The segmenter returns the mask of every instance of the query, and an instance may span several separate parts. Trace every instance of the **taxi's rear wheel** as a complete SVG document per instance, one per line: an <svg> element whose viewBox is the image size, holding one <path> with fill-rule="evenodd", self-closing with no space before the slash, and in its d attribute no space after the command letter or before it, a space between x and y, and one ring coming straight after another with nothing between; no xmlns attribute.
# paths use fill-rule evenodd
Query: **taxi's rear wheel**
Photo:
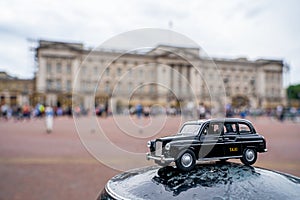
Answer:
<svg viewBox="0 0 300 200"><path fill-rule="evenodd" d="M176 166L177 168L182 171L189 171L193 169L195 167L196 159L195 153L192 150L188 149L186 151L182 153L176 161L175 160Z"/></svg>
<svg viewBox="0 0 300 200"><path fill-rule="evenodd" d="M244 148L243 154L241 160L242 163L246 165L251 165L255 163L257 159L257 153L255 149L251 148L246 148L245 150Z"/></svg>

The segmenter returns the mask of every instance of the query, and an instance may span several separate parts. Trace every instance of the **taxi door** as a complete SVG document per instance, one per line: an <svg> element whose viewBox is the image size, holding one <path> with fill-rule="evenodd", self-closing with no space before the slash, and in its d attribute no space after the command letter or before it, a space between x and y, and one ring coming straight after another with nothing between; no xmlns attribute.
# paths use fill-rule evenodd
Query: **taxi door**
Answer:
<svg viewBox="0 0 300 200"><path fill-rule="evenodd" d="M221 124L217 123L211 123L206 125L206 126L202 131L200 139L201 145L199 154L199 158L210 158L223 157L224 155L224 142L221 128L222 128Z"/></svg>
<svg viewBox="0 0 300 200"><path fill-rule="evenodd" d="M228 156L240 156L242 153L241 144L238 139L239 136L237 127L238 127L236 123L225 123L224 126L223 133L224 151L225 157Z"/></svg>

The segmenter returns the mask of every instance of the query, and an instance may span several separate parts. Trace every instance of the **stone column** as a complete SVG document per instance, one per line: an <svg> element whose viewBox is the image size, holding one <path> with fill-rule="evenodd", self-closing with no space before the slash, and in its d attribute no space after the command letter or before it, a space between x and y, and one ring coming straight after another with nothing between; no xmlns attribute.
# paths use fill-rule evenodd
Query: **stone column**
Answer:
<svg viewBox="0 0 300 200"><path fill-rule="evenodd" d="M173 80L173 91L177 97L181 96L179 94L179 77L180 79L179 74L179 67L178 65L174 65L173 70L173 78L172 76Z"/></svg>

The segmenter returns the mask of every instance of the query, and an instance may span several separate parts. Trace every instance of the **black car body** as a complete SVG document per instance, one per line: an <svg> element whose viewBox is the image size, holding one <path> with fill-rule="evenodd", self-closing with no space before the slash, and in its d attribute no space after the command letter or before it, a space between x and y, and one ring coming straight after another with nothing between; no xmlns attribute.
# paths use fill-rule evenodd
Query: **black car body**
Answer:
<svg viewBox="0 0 300 200"><path fill-rule="evenodd" d="M153 159L158 164L164 166L168 165L175 160L176 167L184 171L189 171L195 166L196 160L204 161L213 160L225 160L235 158L239 158L246 165L251 165L255 163L257 158L257 153L267 152L266 141L263 136L258 134L250 121L243 119L228 118L224 119L214 119L194 121L190 121L183 124L178 134L149 141L147 145L151 151L147 155L148 160Z"/></svg>

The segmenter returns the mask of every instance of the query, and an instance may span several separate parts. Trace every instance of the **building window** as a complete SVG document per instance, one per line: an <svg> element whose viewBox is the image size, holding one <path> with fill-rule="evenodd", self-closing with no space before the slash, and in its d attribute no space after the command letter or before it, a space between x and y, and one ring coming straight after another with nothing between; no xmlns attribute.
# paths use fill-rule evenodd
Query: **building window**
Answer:
<svg viewBox="0 0 300 200"><path fill-rule="evenodd" d="M130 68L128 72L130 78L131 76L132 78L132 70Z"/></svg>
<svg viewBox="0 0 300 200"><path fill-rule="evenodd" d="M225 85L226 84L229 82L229 78L227 77L225 77L223 81L224 81Z"/></svg>
<svg viewBox="0 0 300 200"><path fill-rule="evenodd" d="M155 73L153 69L151 72L151 78L154 79L155 77ZM172 72L172 71L171 70L171 72Z"/></svg>
<svg viewBox="0 0 300 200"><path fill-rule="evenodd" d="M106 82L105 85L105 92L108 93L110 92L110 86L109 82Z"/></svg>
<svg viewBox="0 0 300 200"><path fill-rule="evenodd" d="M149 85L150 89L150 93L154 93L155 92L155 88L154 84L150 84L152 85Z"/></svg>
<svg viewBox="0 0 300 200"><path fill-rule="evenodd" d="M92 91L92 85L93 85L91 81L89 81L87 82L88 86L87 85L88 89L89 92Z"/></svg>
<svg viewBox="0 0 300 200"><path fill-rule="evenodd" d="M107 67L105 71L106 76L109 76L110 72L110 69Z"/></svg>
<svg viewBox="0 0 300 200"><path fill-rule="evenodd" d="M140 69L140 76L143 76L143 69Z"/></svg>
<svg viewBox="0 0 300 200"><path fill-rule="evenodd" d="M66 85L66 89L67 91L71 91L71 81L69 80L67 80Z"/></svg>
<svg viewBox="0 0 300 200"><path fill-rule="evenodd" d="M24 94L28 94L29 90L29 88L27 84L23 86L23 92Z"/></svg>
<svg viewBox="0 0 300 200"><path fill-rule="evenodd" d="M67 64L67 69L66 67L67 74L71 74L72 73L71 64Z"/></svg>
<svg viewBox="0 0 300 200"><path fill-rule="evenodd" d="M46 65L46 69L47 73L52 73L52 68L51 63L47 63Z"/></svg>
<svg viewBox="0 0 300 200"><path fill-rule="evenodd" d="M56 67L56 71L57 73L61 73L62 68L61 67L61 63L57 63Z"/></svg>
<svg viewBox="0 0 300 200"><path fill-rule="evenodd" d="M226 90L226 96L231 96L231 91L230 90Z"/></svg>
<svg viewBox="0 0 300 200"><path fill-rule="evenodd" d="M271 96L274 97L275 95L275 89L273 88L271 88Z"/></svg>
<svg viewBox="0 0 300 200"><path fill-rule="evenodd" d="M61 90L61 80L57 80L56 83L56 88L57 90Z"/></svg>
<svg viewBox="0 0 300 200"><path fill-rule="evenodd" d="M117 71L118 76L121 76L122 72L122 69L120 68L118 68Z"/></svg>
<svg viewBox="0 0 300 200"><path fill-rule="evenodd" d="M128 93L132 92L133 88L133 85L130 81L130 83L128 83Z"/></svg>
<svg viewBox="0 0 300 200"><path fill-rule="evenodd" d="M139 92L144 92L144 87L143 83L139 83Z"/></svg>
<svg viewBox="0 0 300 200"><path fill-rule="evenodd" d="M120 82L118 82L116 88L115 87L115 92L119 93L121 91L121 87L122 83Z"/></svg>
<svg viewBox="0 0 300 200"><path fill-rule="evenodd" d="M52 88L52 82L54 81L50 80L47 80L47 90L51 90Z"/></svg>

